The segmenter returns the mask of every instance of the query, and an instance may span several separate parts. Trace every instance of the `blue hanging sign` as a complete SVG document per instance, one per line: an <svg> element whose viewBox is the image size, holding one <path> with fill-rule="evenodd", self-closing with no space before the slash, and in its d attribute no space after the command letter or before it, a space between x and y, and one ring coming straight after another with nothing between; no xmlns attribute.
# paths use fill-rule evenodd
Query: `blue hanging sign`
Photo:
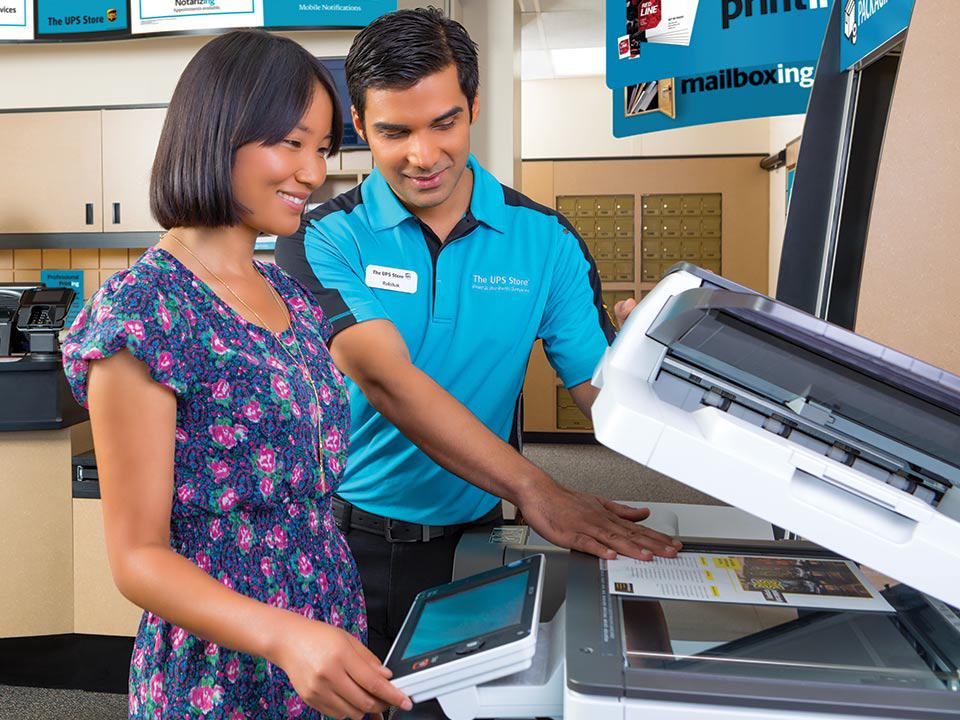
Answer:
<svg viewBox="0 0 960 720"><path fill-rule="evenodd" d="M755 68L798 59L815 61L819 55L832 5L831 0L606 0L606 82L611 89L667 77L687 77L715 71L719 67Z"/></svg>
<svg viewBox="0 0 960 720"><path fill-rule="evenodd" d="M300 0L264 0L264 27L363 27L381 15L397 9L397 0L352 0L348 2L304 2Z"/></svg>
<svg viewBox="0 0 960 720"><path fill-rule="evenodd" d="M844 69L851 68L900 32L909 26L915 0L839 0L840 4L839 9L843 31L840 43L840 66Z"/></svg>
<svg viewBox="0 0 960 720"><path fill-rule="evenodd" d="M752 118L805 113L816 69L814 63L784 63L746 68L732 67L697 75L648 82L613 90L613 136L623 137L682 127Z"/></svg>
<svg viewBox="0 0 960 720"><path fill-rule="evenodd" d="M114 35L127 35L129 25L127 0L36 0L36 38L66 39L71 36L82 36L86 39L97 39L96 36L106 39Z"/></svg>

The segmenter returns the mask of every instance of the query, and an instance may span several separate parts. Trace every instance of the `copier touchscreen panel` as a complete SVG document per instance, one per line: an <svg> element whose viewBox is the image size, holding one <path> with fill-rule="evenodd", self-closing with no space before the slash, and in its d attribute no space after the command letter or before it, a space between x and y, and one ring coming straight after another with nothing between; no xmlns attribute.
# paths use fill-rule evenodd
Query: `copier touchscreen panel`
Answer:
<svg viewBox="0 0 960 720"><path fill-rule="evenodd" d="M529 579L529 569L488 584L475 586L457 594L438 597L425 603L409 642L401 659L405 659L496 632L520 623Z"/></svg>
<svg viewBox="0 0 960 720"><path fill-rule="evenodd" d="M543 571L542 555L532 555L507 565L422 592L416 598L385 663L394 673L394 680L415 676L432 681L447 672L464 673L458 669L465 666L512 665L526 652L532 658L536 640Z"/></svg>

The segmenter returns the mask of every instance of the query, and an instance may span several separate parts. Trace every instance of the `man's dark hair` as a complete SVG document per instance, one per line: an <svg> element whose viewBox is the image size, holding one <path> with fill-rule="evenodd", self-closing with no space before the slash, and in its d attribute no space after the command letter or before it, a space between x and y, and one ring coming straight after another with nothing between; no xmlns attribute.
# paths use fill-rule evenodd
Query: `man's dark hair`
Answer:
<svg viewBox="0 0 960 720"><path fill-rule="evenodd" d="M472 107L479 83L479 76L477 47L461 24L447 17L437 8L430 7L396 11L380 16L356 35L346 59L345 70L351 102L362 122L365 108L365 94L368 89L408 89L425 77L442 70L452 64L456 66L460 88L468 102L468 112L472 120Z"/></svg>
<svg viewBox="0 0 960 720"><path fill-rule="evenodd" d="M333 114L330 154L337 153L343 136L343 120L334 82L326 68L304 48L292 40L261 31L245 30L227 33L205 44L188 63L176 86L168 108L152 170L150 185L151 212L162 227L220 227L238 225L243 208L233 194L232 173L237 150L248 143L277 144L296 126L311 104L317 80L331 98Z"/></svg>

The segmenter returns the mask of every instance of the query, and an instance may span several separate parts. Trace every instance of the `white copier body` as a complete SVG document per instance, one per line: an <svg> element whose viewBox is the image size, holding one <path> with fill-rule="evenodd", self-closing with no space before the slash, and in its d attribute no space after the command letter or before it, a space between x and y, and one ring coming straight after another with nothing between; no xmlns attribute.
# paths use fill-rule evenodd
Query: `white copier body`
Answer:
<svg viewBox="0 0 960 720"><path fill-rule="evenodd" d="M765 617L755 632L730 606L694 602L623 599L608 592L605 562L579 553L553 553L554 568L562 566L565 667L562 715L569 720L873 720L960 720L960 537L960 415L960 378L691 266L675 267L638 305L599 365L592 381L601 390L592 410L596 438L611 449L767 522L779 531L776 541L684 538L685 549L806 557L813 553L854 561L870 571L895 613L799 611L782 620ZM490 543L475 543L464 556L489 553ZM512 557L545 549L518 543ZM547 563L548 588L561 575ZM528 706L529 715L556 715L556 702L543 714Z"/></svg>

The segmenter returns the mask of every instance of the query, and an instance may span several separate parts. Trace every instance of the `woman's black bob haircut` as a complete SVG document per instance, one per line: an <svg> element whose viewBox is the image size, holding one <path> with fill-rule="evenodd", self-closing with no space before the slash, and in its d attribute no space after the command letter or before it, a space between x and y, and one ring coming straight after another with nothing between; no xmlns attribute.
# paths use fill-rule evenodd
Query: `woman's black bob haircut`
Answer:
<svg viewBox="0 0 960 720"><path fill-rule="evenodd" d="M343 136L343 120L334 82L326 68L303 47L289 39L253 29L222 34L202 47L188 64L178 82L168 108L152 170L150 186L151 213L162 227L219 227L239 225L242 209L233 193L232 174L237 149L249 143L277 144L296 126L309 107L318 80L331 99L333 109L330 154L338 152Z"/></svg>
<svg viewBox="0 0 960 720"><path fill-rule="evenodd" d="M460 88L468 102L468 113L472 121L472 109L479 85L478 53L477 47L461 24L447 17L436 7L395 10L376 19L358 33L352 44L345 62L345 71L351 102L362 122L365 109L365 94L368 89L408 89L427 76L440 71L452 64L456 66Z"/></svg>

